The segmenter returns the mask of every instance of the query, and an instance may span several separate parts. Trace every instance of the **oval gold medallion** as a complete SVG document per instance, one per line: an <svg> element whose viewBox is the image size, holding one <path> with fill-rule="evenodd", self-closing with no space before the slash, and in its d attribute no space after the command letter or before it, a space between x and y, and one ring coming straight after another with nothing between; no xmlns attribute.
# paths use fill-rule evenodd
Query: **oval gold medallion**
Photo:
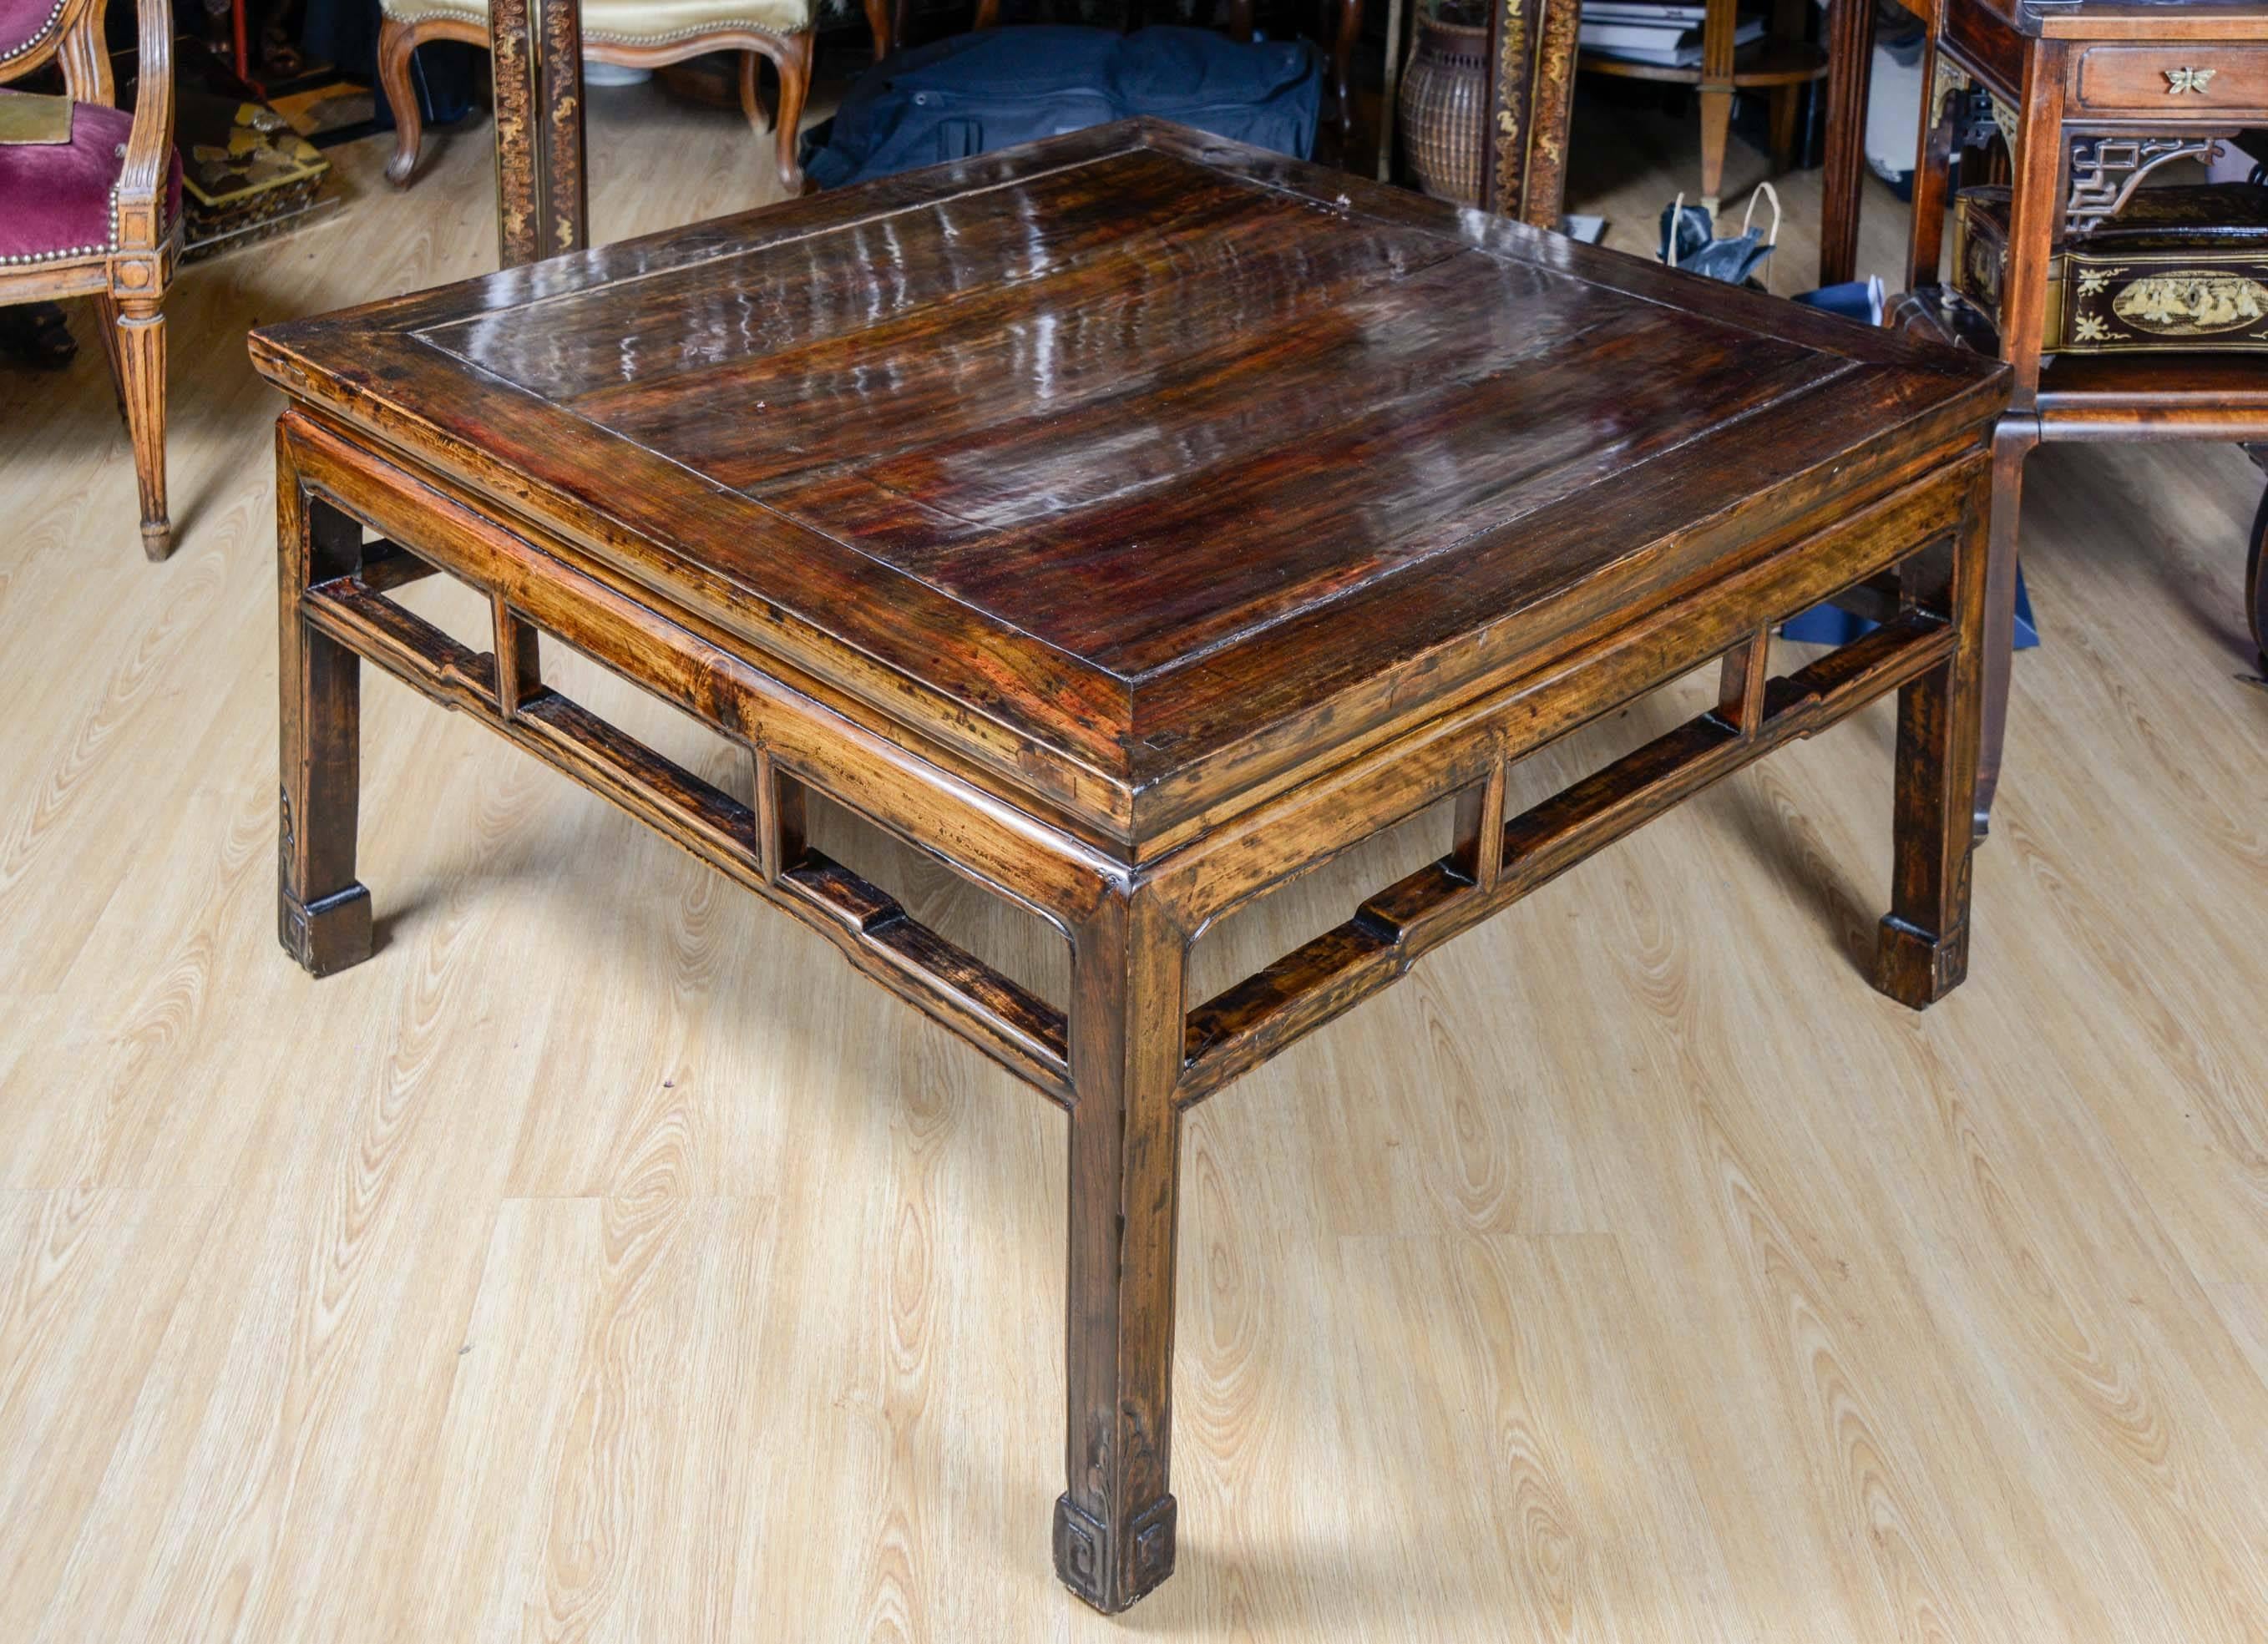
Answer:
<svg viewBox="0 0 2268 1644"><path fill-rule="evenodd" d="M2200 271L2173 273L2136 280L2121 291L2113 304L2116 314L2138 330L2165 336L2206 335L2237 330L2268 320L2268 286L2253 278L2234 274Z"/></svg>

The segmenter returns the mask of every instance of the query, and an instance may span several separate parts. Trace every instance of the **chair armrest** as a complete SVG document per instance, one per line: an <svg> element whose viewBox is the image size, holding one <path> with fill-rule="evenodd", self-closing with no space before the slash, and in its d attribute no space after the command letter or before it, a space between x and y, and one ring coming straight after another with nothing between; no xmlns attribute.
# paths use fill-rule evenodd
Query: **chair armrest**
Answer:
<svg viewBox="0 0 2268 1644"><path fill-rule="evenodd" d="M173 19L169 0L137 0L138 62L136 105L118 186L121 202L160 207L168 175L168 158L173 148L173 90L171 57Z"/></svg>

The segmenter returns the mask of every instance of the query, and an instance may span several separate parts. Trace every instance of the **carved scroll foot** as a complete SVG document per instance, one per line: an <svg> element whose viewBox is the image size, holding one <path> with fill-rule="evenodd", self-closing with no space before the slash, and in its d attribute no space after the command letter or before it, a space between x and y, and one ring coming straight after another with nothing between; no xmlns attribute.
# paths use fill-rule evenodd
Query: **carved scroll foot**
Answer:
<svg viewBox="0 0 2268 1644"><path fill-rule="evenodd" d="M1106 1613L1116 1613L1131 1606L1170 1576L1174 1567L1177 1503L1172 1495L1163 1497L1114 1536L1107 1526L1074 1506L1066 1494L1056 1503L1053 1542L1057 1573L1066 1587L1094 1607Z"/></svg>

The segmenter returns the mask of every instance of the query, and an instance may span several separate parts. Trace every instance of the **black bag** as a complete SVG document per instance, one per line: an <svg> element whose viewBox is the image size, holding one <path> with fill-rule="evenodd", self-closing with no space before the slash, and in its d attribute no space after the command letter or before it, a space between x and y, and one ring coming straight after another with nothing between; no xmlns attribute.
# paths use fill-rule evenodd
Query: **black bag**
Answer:
<svg viewBox="0 0 2268 1644"><path fill-rule="evenodd" d="M835 117L806 137L805 170L815 187L835 187L1140 114L1160 116L1217 136L1304 158L1312 154L1321 100L1322 56L1306 41L1238 42L1206 30L1152 26L1128 35L1091 27L1032 26L955 37L898 54L866 72L847 92Z"/></svg>

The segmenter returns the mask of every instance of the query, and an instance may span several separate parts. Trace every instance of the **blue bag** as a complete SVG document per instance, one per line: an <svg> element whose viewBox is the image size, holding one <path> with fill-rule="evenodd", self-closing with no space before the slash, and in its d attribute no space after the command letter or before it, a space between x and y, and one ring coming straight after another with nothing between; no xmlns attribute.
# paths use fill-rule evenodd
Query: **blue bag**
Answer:
<svg viewBox="0 0 2268 1644"><path fill-rule="evenodd" d="M1154 26L1128 35L1093 27L1034 26L955 37L897 54L868 71L848 91L835 118L806 138L806 173L819 188L836 187L1137 115L1158 115L1211 134L1306 159L1312 154L1321 103L1322 55L1306 41L1238 42L1207 30Z"/></svg>

